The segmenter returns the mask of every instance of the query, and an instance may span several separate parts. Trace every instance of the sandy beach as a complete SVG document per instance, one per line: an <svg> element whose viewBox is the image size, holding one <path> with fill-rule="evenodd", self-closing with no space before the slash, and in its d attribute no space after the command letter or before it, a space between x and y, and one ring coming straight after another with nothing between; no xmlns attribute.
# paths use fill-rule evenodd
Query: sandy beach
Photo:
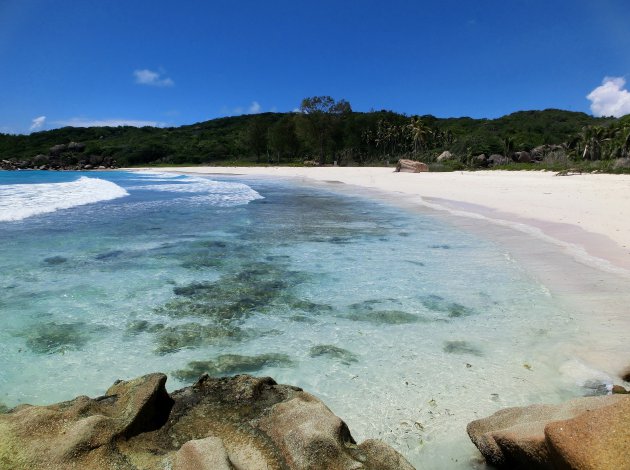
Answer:
<svg viewBox="0 0 630 470"><path fill-rule="evenodd" d="M422 208L446 217L455 224L492 238L509 249L510 255L527 268L574 316L588 333L580 344L572 345L571 354L580 359L580 363L569 366L572 370L564 371L568 375L588 375L594 370L603 371L614 379L630 365L630 350L625 332L630 331L630 316L626 314L626 306L630 300L626 286L630 275L630 175L590 174L567 176L558 176L549 172L523 172L489 171L440 173L396 173L390 168L353 168L329 167L303 168L281 167L178 167L161 168L157 171L210 175L216 174L298 179L307 184L323 184L333 189L367 190L371 193L412 208Z"/></svg>

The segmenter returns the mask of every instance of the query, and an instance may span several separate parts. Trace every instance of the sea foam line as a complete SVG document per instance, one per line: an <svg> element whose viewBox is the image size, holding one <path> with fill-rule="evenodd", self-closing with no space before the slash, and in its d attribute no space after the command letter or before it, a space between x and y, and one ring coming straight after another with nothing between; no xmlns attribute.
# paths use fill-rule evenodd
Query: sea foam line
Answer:
<svg viewBox="0 0 630 470"><path fill-rule="evenodd" d="M16 221L37 215L88 204L115 199L130 195L126 190L112 182L96 178L82 177L75 181L58 183L24 184L16 184L0 186L0 221Z"/></svg>
<svg viewBox="0 0 630 470"><path fill-rule="evenodd" d="M183 175L171 175L164 178L165 173L153 172L133 172L143 176L140 180L151 184L130 185L129 190L144 190L175 193L192 196L190 200L218 206L231 206L245 204L264 197L246 184L233 182L217 181L202 177Z"/></svg>

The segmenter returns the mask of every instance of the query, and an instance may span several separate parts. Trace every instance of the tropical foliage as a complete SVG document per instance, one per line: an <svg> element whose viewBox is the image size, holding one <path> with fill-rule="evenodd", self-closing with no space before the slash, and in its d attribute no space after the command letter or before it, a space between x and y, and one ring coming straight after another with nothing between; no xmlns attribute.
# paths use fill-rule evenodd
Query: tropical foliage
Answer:
<svg viewBox="0 0 630 470"><path fill-rule="evenodd" d="M517 112L497 119L439 118L430 115L409 116L389 111L353 112L350 103L325 96L317 96L303 99L298 113L267 113L222 118L174 128L122 127L64 128L24 135L0 135L0 159L30 159L39 154L47 154L54 145L75 141L86 144L85 153L115 158L121 166L196 164L300 164L307 159L322 164L356 165L393 163L399 158L411 158L433 164L433 169L450 169L479 166L485 161L476 156L499 154L512 159L521 152L532 152L538 164L553 163L568 165L606 161L625 166L619 160L630 159L630 115L620 119L593 117L583 113L555 110ZM447 150L453 157L449 162L436 164L437 157Z"/></svg>

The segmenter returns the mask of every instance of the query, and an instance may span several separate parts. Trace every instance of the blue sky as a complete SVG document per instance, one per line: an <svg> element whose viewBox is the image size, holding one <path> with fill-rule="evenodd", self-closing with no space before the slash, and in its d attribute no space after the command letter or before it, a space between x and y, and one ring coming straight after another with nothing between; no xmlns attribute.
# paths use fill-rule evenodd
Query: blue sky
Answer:
<svg viewBox="0 0 630 470"><path fill-rule="evenodd" d="M412 114L431 114L442 117L463 116L495 118L522 109L560 108L597 114L624 114L630 112L630 98L625 81L630 72L630 0L500 0L386 1L356 0L267 1L59 0L0 0L0 132L23 133L68 125L113 124L183 125L231 114L294 110L304 97L323 94L349 100L355 110L386 109Z"/></svg>

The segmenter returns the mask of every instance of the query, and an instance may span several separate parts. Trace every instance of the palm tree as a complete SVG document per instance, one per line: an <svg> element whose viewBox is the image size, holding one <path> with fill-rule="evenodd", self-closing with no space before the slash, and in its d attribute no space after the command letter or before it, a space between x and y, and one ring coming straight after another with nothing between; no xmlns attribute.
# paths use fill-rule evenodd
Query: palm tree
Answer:
<svg viewBox="0 0 630 470"><path fill-rule="evenodd" d="M608 151L610 156L616 158L626 158L630 156L630 127L616 127L615 129L610 131L608 141Z"/></svg>
<svg viewBox="0 0 630 470"><path fill-rule="evenodd" d="M514 150L514 140L512 137L508 136L503 139L503 147L505 155L505 157L510 158L512 153Z"/></svg>
<svg viewBox="0 0 630 470"><path fill-rule="evenodd" d="M413 151L414 155L417 155L419 149L423 149L433 132L419 117L415 116L411 118L411 121L406 127L410 134L413 145Z"/></svg>
<svg viewBox="0 0 630 470"><path fill-rule="evenodd" d="M566 142L562 144L562 146L567 156L575 158L579 155L579 151L581 139L579 135L574 135Z"/></svg>
<svg viewBox="0 0 630 470"><path fill-rule="evenodd" d="M377 123L376 135L375 140L376 147L382 149L382 156L385 157L391 136L389 126L387 122L382 119L380 119Z"/></svg>
<svg viewBox="0 0 630 470"><path fill-rule="evenodd" d="M455 141L452 131L450 129L443 133L443 142L442 144L446 147L450 147Z"/></svg>
<svg viewBox="0 0 630 470"><path fill-rule="evenodd" d="M630 157L630 127L622 128L621 135L620 145L621 151L621 155L624 159Z"/></svg>
<svg viewBox="0 0 630 470"><path fill-rule="evenodd" d="M610 139L608 136L608 130L603 127L597 127L590 126L583 128L581 135L582 140L584 143L584 149L582 155L582 159L599 160L602 156L602 146Z"/></svg>

